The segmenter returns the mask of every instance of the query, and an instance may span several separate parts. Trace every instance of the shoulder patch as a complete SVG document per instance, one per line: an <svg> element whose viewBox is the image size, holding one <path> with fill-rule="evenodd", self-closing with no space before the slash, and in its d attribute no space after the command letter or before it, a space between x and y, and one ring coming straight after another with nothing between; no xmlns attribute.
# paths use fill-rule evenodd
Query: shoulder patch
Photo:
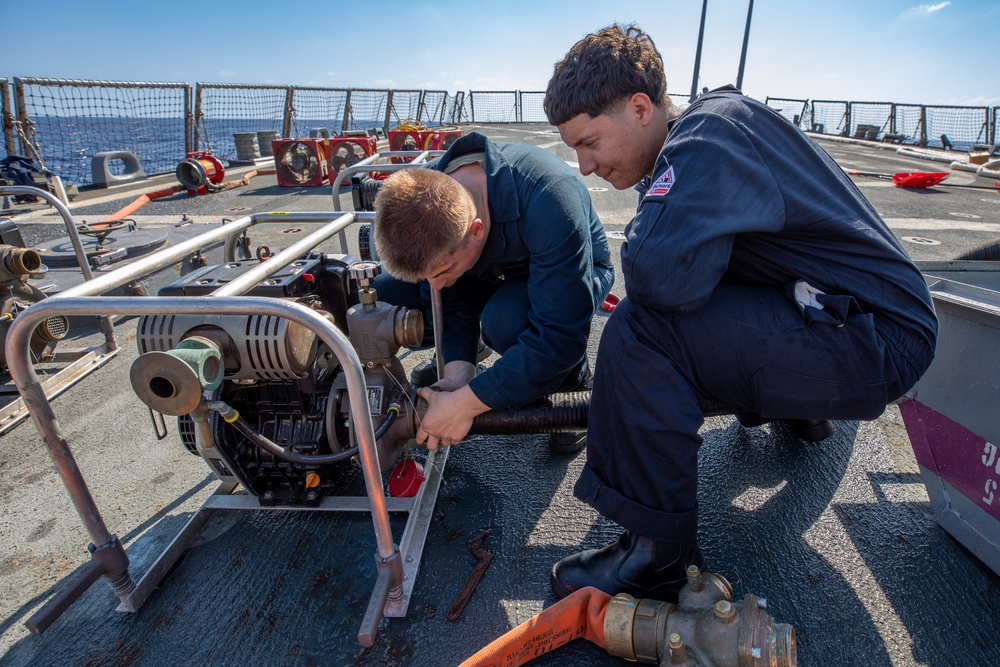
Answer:
<svg viewBox="0 0 1000 667"><path fill-rule="evenodd" d="M668 194L675 181L673 165L670 165L664 173L654 181L646 193L644 197L657 196L663 196Z"/></svg>

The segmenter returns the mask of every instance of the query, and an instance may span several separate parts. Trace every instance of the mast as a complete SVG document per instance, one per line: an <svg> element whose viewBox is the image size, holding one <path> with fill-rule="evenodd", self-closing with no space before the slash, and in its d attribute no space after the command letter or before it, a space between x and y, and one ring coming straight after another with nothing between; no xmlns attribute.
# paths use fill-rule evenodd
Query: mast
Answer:
<svg viewBox="0 0 1000 667"><path fill-rule="evenodd" d="M707 0L703 0L703 6L701 15L701 19L695 59L693 77L689 102L693 102L697 96L697 87L699 76L700 64L703 40L707 7Z"/></svg>
<svg viewBox="0 0 1000 667"><path fill-rule="evenodd" d="M742 83L746 59L751 22L753 5L753 0L749 0L748 11L744 37L736 84L737 89L742 90Z"/></svg>

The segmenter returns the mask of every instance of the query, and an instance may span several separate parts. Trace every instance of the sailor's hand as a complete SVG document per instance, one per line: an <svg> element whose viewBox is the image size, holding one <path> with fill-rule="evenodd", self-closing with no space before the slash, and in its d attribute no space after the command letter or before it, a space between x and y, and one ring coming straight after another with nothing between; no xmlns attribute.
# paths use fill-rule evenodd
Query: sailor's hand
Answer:
<svg viewBox="0 0 1000 667"><path fill-rule="evenodd" d="M428 402L428 408L416 432L416 442L427 446L432 452L439 446L449 446L458 443L468 434L475 416L489 410L467 385L455 391L441 391L436 388L427 387L419 390L418 395Z"/></svg>
<svg viewBox="0 0 1000 667"><path fill-rule="evenodd" d="M467 385L476 375L476 366L468 362L457 361L446 364L444 371L444 377L431 386L442 392L450 392L455 391Z"/></svg>

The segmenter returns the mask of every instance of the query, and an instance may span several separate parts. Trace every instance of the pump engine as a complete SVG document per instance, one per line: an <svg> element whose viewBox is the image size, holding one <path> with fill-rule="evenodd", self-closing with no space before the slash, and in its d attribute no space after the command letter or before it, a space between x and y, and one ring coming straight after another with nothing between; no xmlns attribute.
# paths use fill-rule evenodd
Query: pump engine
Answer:
<svg viewBox="0 0 1000 667"><path fill-rule="evenodd" d="M263 505L316 505L334 492L339 472L351 457L357 442L350 417L346 382L335 354L311 330L283 319L257 315L213 315L207 305L205 315L146 315L137 326L138 357L132 367L131 380L136 393L153 411L177 416L181 441L190 452L202 456L221 480L239 483ZM266 279L247 295L290 299L315 310L348 335L362 363L381 469L391 469L414 434L413 390L396 355L400 347L420 345L423 332L423 313L379 302L370 282L380 270L376 262L361 262L349 255L310 254ZM204 296L256 265L254 260L203 267L160 289L160 296Z"/></svg>

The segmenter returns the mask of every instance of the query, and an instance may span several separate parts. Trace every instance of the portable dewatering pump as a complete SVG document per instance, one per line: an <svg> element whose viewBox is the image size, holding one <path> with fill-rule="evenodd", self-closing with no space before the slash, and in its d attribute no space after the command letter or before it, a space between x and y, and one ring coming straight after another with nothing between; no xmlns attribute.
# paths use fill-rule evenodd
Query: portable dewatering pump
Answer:
<svg viewBox="0 0 1000 667"><path fill-rule="evenodd" d="M155 412L177 416L182 441L190 452L202 456L221 480L239 483L266 505L316 505L333 490L340 466L356 453L357 440L350 421L347 387L335 355L310 330L283 319L256 315L145 315L136 328L140 355L131 368L131 383L138 396ZM378 263L360 262L350 255L309 255L261 283L249 295L288 299L307 306L347 333L362 364L382 471L392 468L415 433L414 392L396 355L401 346L419 346L423 332L423 313L379 302L370 282L379 271ZM161 289L160 296L204 295L256 264L252 261L205 267Z"/></svg>
<svg viewBox="0 0 1000 667"><path fill-rule="evenodd" d="M341 467L358 452L358 440L350 412L347 383L335 355L312 331L283 319L258 315L216 315L207 307L204 315L144 315L138 323L137 342L140 354L131 368L131 383L139 398L157 413L176 416L182 442L191 453L202 456L221 481L241 484L263 504L317 506L324 496L334 494ZM371 283L381 270L378 262L362 262L349 255L309 254L261 283L247 295L289 299L315 310L348 336L362 367L381 471L392 470L407 445L413 446L417 426L426 406L407 379L397 355L401 347L420 346L424 329L423 313L379 301ZM585 428L589 409L589 391L551 395L518 411L485 413L473 423L472 433L539 433L570 428ZM204 267L161 289L160 296L203 296L257 265L252 261Z"/></svg>

